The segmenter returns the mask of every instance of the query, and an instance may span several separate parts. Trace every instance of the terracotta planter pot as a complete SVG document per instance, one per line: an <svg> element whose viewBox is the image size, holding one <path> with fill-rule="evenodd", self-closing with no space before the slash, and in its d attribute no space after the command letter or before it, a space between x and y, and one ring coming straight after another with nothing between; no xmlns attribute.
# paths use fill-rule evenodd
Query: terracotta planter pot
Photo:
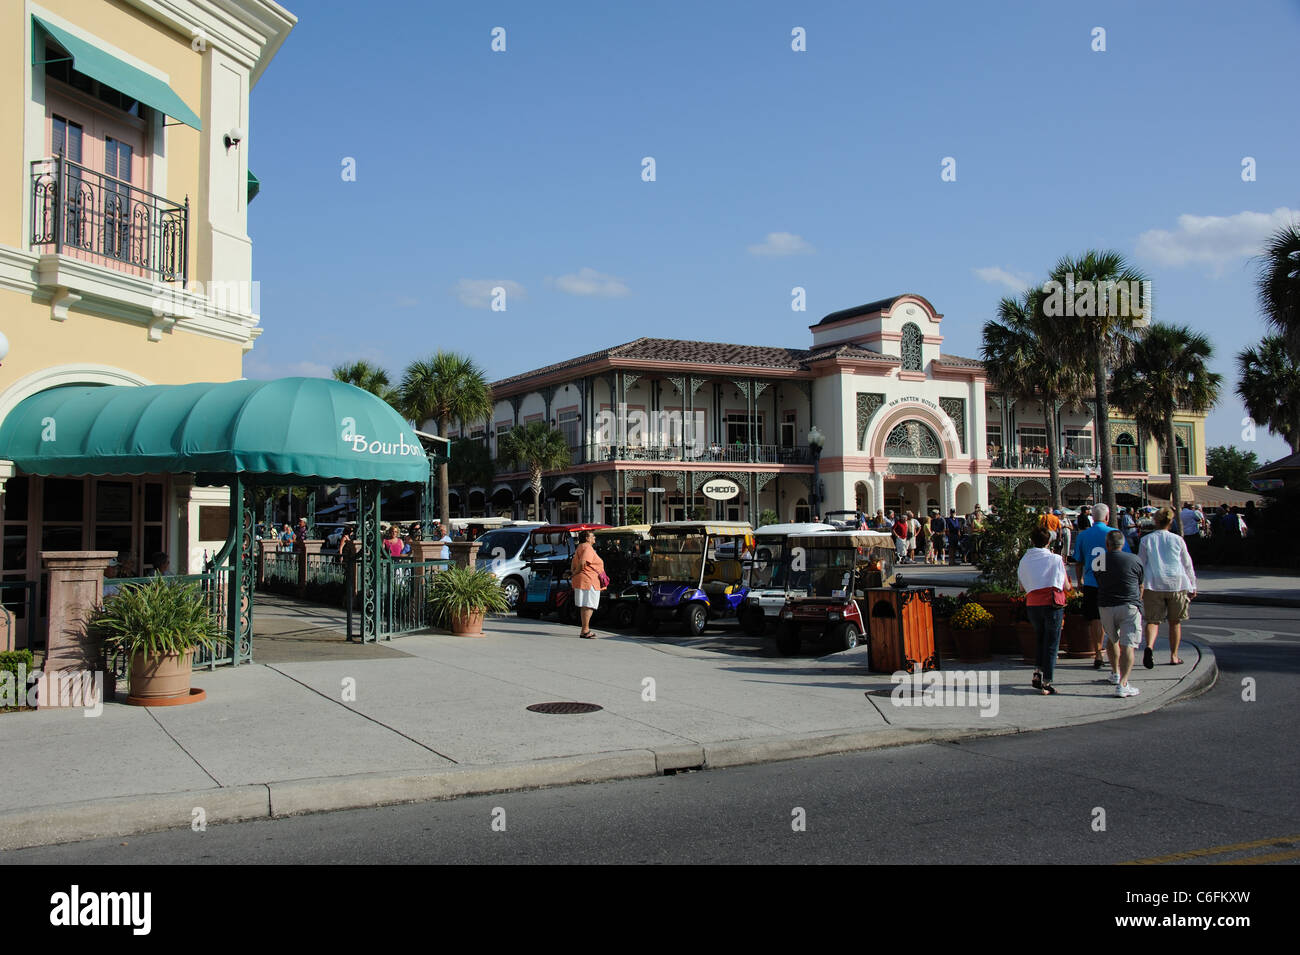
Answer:
<svg viewBox="0 0 1300 955"><path fill-rule="evenodd" d="M1033 627L1028 621L1019 621L1015 626L1015 632L1020 652L1024 663L1034 665L1037 661L1037 637Z"/></svg>
<svg viewBox="0 0 1300 955"><path fill-rule="evenodd" d="M129 675L129 698L147 704L157 701L187 698L191 695L191 677L193 656L195 651L191 649L182 654L135 654L131 661Z"/></svg>
<svg viewBox="0 0 1300 955"><path fill-rule="evenodd" d="M983 628L972 630L963 630L952 628L951 631L959 659L964 662L977 662L991 659L991 651L990 647L991 633L989 628Z"/></svg>
<svg viewBox="0 0 1300 955"><path fill-rule="evenodd" d="M482 636L482 626L485 615L485 611L478 611L463 615L453 614L450 619L451 631L453 635L462 636Z"/></svg>
<svg viewBox="0 0 1300 955"><path fill-rule="evenodd" d="M935 617L933 621L933 626L936 649L941 659L954 659L957 655L957 649L952 634L953 632L948 619Z"/></svg>
<svg viewBox="0 0 1300 955"><path fill-rule="evenodd" d="M1008 594L983 594L978 596L977 602L994 617L991 629L991 651L998 654L1015 654L1020 652L1015 630L1015 618L1016 606Z"/></svg>
<svg viewBox="0 0 1300 955"><path fill-rule="evenodd" d="M1094 655L1090 639L1088 623L1082 615L1065 614L1064 619L1062 642L1066 658L1073 659L1090 658Z"/></svg>

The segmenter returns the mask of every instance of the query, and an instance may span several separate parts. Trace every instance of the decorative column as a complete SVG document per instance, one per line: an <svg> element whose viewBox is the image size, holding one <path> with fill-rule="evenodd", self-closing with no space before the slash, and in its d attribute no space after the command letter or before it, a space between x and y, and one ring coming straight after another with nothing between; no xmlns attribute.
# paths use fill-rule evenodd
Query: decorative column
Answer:
<svg viewBox="0 0 1300 955"><path fill-rule="evenodd" d="M48 576L49 605L47 651L44 667L45 671L62 670L99 670L102 661L99 645L86 635L86 621L90 612L102 603L104 570L117 555L115 551L42 551L40 555Z"/></svg>
<svg viewBox="0 0 1300 955"><path fill-rule="evenodd" d="M361 596L361 642L374 642L378 639L380 628L380 575L381 571L380 486L374 482L362 482L359 489L358 505L359 513L357 540L361 546L362 579Z"/></svg>
<svg viewBox="0 0 1300 955"><path fill-rule="evenodd" d="M450 558L456 567L471 569L474 567L481 544L477 539L473 541L452 541L449 546Z"/></svg>

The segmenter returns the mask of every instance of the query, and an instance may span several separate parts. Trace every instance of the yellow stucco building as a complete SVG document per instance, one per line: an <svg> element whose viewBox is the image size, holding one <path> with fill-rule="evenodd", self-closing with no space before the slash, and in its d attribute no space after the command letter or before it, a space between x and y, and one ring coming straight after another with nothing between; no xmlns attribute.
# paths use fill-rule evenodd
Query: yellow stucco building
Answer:
<svg viewBox="0 0 1300 955"><path fill-rule="evenodd" d="M260 332L246 208L258 185L249 170L249 93L297 21L291 13L270 0L230 0L219 5L183 0L0 0L0 331L8 346L0 367L0 425L23 399L61 385L140 385L230 381L242 377L242 359ZM164 474L67 477L24 476L0 449L3 522L0 583L40 580L40 550L111 550L130 553L136 573L149 571L153 554L166 552L173 570L189 570L216 544L225 492Z"/></svg>

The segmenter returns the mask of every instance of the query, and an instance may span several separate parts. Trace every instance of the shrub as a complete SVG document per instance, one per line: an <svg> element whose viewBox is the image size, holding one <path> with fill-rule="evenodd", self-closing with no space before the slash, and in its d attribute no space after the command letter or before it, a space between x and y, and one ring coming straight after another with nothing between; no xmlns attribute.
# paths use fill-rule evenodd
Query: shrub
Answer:
<svg viewBox="0 0 1300 955"><path fill-rule="evenodd" d="M509 607L499 581L491 571L454 566L450 566L435 574L428 588L428 601L439 621L480 612L507 613Z"/></svg>
<svg viewBox="0 0 1300 955"><path fill-rule="evenodd" d="M211 648L225 636L209 606L208 599L197 583L188 583L159 575L141 583L124 584L118 592L107 597L102 606L92 612L87 628L90 635L101 640L108 651L123 653L130 659L137 653L152 655L181 654L198 647Z"/></svg>
<svg viewBox="0 0 1300 955"><path fill-rule="evenodd" d="M931 604L934 617L941 619L947 619L952 617L963 603L958 596L939 595L934 597Z"/></svg>
<svg viewBox="0 0 1300 955"><path fill-rule="evenodd" d="M1032 512L1016 500L1012 491L1005 487L1000 490L996 503L997 520L988 522L980 537L980 546L976 548L974 561L980 572L980 579L987 592L1013 593L1018 591L1018 568L1020 559L1030 546L1030 534L1036 525L1036 519Z"/></svg>
<svg viewBox="0 0 1300 955"><path fill-rule="evenodd" d="M988 627L993 623L993 615L976 603L965 603L950 619L950 625L953 629L962 630L973 630Z"/></svg>

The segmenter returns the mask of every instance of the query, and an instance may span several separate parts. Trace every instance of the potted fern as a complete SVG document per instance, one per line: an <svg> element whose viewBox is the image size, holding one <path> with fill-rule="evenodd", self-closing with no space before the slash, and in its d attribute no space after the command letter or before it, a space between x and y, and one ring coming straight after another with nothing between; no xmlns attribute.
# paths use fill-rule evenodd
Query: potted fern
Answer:
<svg viewBox="0 0 1300 955"><path fill-rule="evenodd" d="M202 692L192 692L191 673L194 652L201 647L211 649L224 637L224 631L210 607L208 598L196 583L189 583L159 575L145 582L125 584L92 612L87 627L89 635L98 639L109 653L126 654L129 665L129 694L127 702L136 705L170 705L193 702L203 698Z"/></svg>
<svg viewBox="0 0 1300 955"><path fill-rule="evenodd" d="M508 613L509 605L497 577L488 570L451 566L434 575L430 584L428 597L435 619L457 636L481 636L483 619L487 613Z"/></svg>

